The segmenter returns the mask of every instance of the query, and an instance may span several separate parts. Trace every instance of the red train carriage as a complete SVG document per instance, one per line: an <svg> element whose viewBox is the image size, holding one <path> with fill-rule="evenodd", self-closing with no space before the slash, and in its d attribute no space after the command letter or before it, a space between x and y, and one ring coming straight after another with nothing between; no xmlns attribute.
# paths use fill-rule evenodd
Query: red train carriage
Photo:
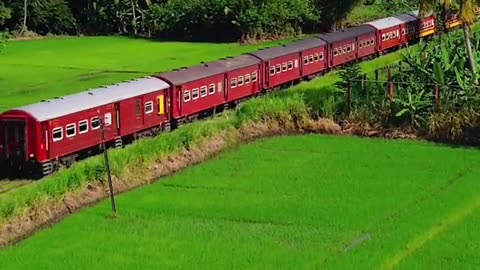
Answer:
<svg viewBox="0 0 480 270"><path fill-rule="evenodd" d="M12 110L0 115L0 124L3 134L1 143L3 166L11 170L23 171L28 174L43 175L51 173L61 164L68 166L79 157L96 151L101 142L100 125L100 118L104 121L106 141L115 142L116 146L122 146L122 138L132 138L143 131L151 130L155 132L164 129L169 129L167 107L169 84L155 78L144 78L132 81L42 102ZM11 168L13 165L20 168Z"/></svg>
<svg viewBox="0 0 480 270"><path fill-rule="evenodd" d="M355 27L339 31L320 35L316 37L323 40L328 44L328 68L334 68L353 61L370 56L375 54L375 30L372 26L364 25Z"/></svg>
<svg viewBox="0 0 480 270"><path fill-rule="evenodd" d="M289 44L287 44L286 47L291 47L295 50L299 50L299 58L304 60L299 61L300 71L300 77L305 78L311 77L314 75L319 74L324 72L328 69L327 60L327 44L325 41L315 38L310 38L302 40Z"/></svg>
<svg viewBox="0 0 480 270"><path fill-rule="evenodd" d="M225 106L232 102L242 99L260 92L260 87L261 76L260 71L261 61L254 56L246 55L240 56L197 66L191 68L174 71L156 75L156 76L169 83L171 87L172 98L171 117L179 124L193 120L204 113L208 113L220 106Z"/></svg>
<svg viewBox="0 0 480 270"><path fill-rule="evenodd" d="M249 54L256 57L262 61L262 66L261 71L263 80L262 81L262 89L270 90L285 84L293 82L300 79L300 58L301 46L289 46L284 45L277 47L264 49Z"/></svg>
<svg viewBox="0 0 480 270"><path fill-rule="evenodd" d="M227 80L230 84L226 86L226 102L230 103L239 102L249 97L256 95L261 92L261 83L262 79L261 68L261 61L253 56L247 54L236 57L224 59L218 63L225 67Z"/></svg>
<svg viewBox="0 0 480 270"><path fill-rule="evenodd" d="M366 23L374 27L377 31L377 52L381 53L396 49L406 44L408 40L407 35L405 33L416 24L417 19L414 17L405 14L400 16L394 17L390 17L377 20Z"/></svg>
<svg viewBox="0 0 480 270"><path fill-rule="evenodd" d="M419 27L419 19L415 16L408 14L404 14L400 15L395 17L395 18L401 21L400 28L400 47L402 47L407 44L413 42L418 39L419 35L417 30Z"/></svg>
<svg viewBox="0 0 480 270"><path fill-rule="evenodd" d="M454 13L451 11L447 11L446 27L448 31L451 31L457 28L461 25L461 21L458 13Z"/></svg>
<svg viewBox="0 0 480 270"><path fill-rule="evenodd" d="M436 19L434 15L433 14L429 15L422 19L419 15L419 10L416 10L409 13L408 14L413 17L417 18L417 25L416 29L410 30L410 33L416 33L419 38L426 38L432 36L436 33Z"/></svg>

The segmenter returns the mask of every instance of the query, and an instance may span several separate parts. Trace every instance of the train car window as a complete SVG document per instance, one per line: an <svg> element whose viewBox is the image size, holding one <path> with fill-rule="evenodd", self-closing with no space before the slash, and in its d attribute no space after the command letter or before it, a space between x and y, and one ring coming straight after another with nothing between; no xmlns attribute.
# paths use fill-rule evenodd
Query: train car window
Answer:
<svg viewBox="0 0 480 270"><path fill-rule="evenodd" d="M283 63L282 66L282 72L288 71L287 70L287 63Z"/></svg>
<svg viewBox="0 0 480 270"><path fill-rule="evenodd" d="M346 48L347 52L350 52L351 50L351 46L350 45L346 47L348 48Z"/></svg>
<svg viewBox="0 0 480 270"><path fill-rule="evenodd" d="M245 77L245 84L249 84L251 80L250 75L251 74L246 74Z"/></svg>
<svg viewBox="0 0 480 270"><path fill-rule="evenodd" d="M252 75L252 82L256 82L257 80L257 72L253 72Z"/></svg>
<svg viewBox="0 0 480 270"><path fill-rule="evenodd" d="M273 66L271 67L270 68L270 76L276 75L275 74L275 67Z"/></svg>
<svg viewBox="0 0 480 270"><path fill-rule="evenodd" d="M385 41L385 34L382 34L382 41Z"/></svg>
<svg viewBox="0 0 480 270"><path fill-rule="evenodd" d="M279 64L277 64L276 69L276 73L280 73L281 71L281 65Z"/></svg>
<svg viewBox="0 0 480 270"><path fill-rule="evenodd" d="M243 76L239 76L238 79L238 86L242 86L244 82L244 77Z"/></svg>
<svg viewBox="0 0 480 270"><path fill-rule="evenodd" d="M309 63L313 63L314 62L314 58L313 55L309 55Z"/></svg>
<svg viewBox="0 0 480 270"><path fill-rule="evenodd" d="M288 64L288 70L292 70L293 68L293 61L289 61Z"/></svg>
<svg viewBox="0 0 480 270"><path fill-rule="evenodd" d="M304 64L307 65L308 65L308 56L305 56L304 59Z"/></svg>
<svg viewBox="0 0 480 270"><path fill-rule="evenodd" d="M347 48L345 46L343 49L343 53L346 53L347 52Z"/></svg>
<svg viewBox="0 0 480 270"><path fill-rule="evenodd" d="M199 98L199 88L196 88L192 90L192 99L195 100Z"/></svg>
<svg viewBox="0 0 480 270"><path fill-rule="evenodd" d="M316 63L319 59L319 57L318 53L315 53L314 56L314 60Z"/></svg>
<svg viewBox="0 0 480 270"><path fill-rule="evenodd" d="M63 128L61 127L57 128L56 128L52 130L52 136L53 142L55 142L59 141L63 139Z"/></svg>
<svg viewBox="0 0 480 270"><path fill-rule="evenodd" d="M84 121L80 121L78 125L79 129L79 134L83 134L87 132L88 132L88 120L82 120Z"/></svg>
<svg viewBox="0 0 480 270"><path fill-rule="evenodd" d="M334 56L337 56L338 54L338 52L335 48L334 52Z"/></svg>
<svg viewBox="0 0 480 270"><path fill-rule="evenodd" d="M324 56L323 52L322 51L319 55L319 60L323 60Z"/></svg>
<svg viewBox="0 0 480 270"><path fill-rule="evenodd" d="M106 113L104 116L104 125L106 126L110 126L112 122L111 115L111 113Z"/></svg>
<svg viewBox="0 0 480 270"><path fill-rule="evenodd" d="M203 97L207 96L207 86L202 86L200 89L200 96Z"/></svg>
<svg viewBox="0 0 480 270"><path fill-rule="evenodd" d="M209 87L209 93L210 95L215 93L215 84L210 84Z"/></svg>
<svg viewBox="0 0 480 270"><path fill-rule="evenodd" d="M76 124L70 124L66 126L66 137L68 138L72 137L76 135Z"/></svg>
<svg viewBox="0 0 480 270"><path fill-rule="evenodd" d="M153 113L154 108L153 107L153 102L151 101L147 102L145 104L145 114L148 114Z"/></svg>
<svg viewBox="0 0 480 270"><path fill-rule="evenodd" d="M186 102L190 101L190 92L189 90L185 90L184 93L184 102Z"/></svg>
<svg viewBox="0 0 480 270"><path fill-rule="evenodd" d="M231 79L231 88L235 88L237 85L237 83L236 78L232 78L234 79Z"/></svg>
<svg viewBox="0 0 480 270"><path fill-rule="evenodd" d="M363 46L363 42L360 42L359 44L359 48L362 48Z"/></svg>
<svg viewBox="0 0 480 270"><path fill-rule="evenodd" d="M93 117L91 120L91 129L94 130L99 129L100 127L100 123L101 125L99 117Z"/></svg>

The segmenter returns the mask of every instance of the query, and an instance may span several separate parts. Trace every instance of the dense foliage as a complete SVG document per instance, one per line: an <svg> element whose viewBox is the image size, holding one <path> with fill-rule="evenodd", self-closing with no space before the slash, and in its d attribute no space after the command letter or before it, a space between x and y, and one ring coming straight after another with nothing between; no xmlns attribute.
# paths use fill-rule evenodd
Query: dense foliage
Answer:
<svg viewBox="0 0 480 270"><path fill-rule="evenodd" d="M0 32L7 30L23 35L31 33L46 34L128 34L166 38L202 40L212 40L261 39L284 36L315 30L328 30L333 27L344 26L349 14L355 9L356 15L355 23L413 9L414 0L399 0L393 1L381 0L371 1L351 0L341 1L319 0L112 0L0 0Z"/></svg>
<svg viewBox="0 0 480 270"><path fill-rule="evenodd" d="M380 78L376 80L370 75L365 79L356 66L346 67L340 74L343 80L336 86L343 92L339 94L330 94L336 101L337 110L332 112L329 116L339 119L349 119L359 123L364 123L385 127L400 127L424 134L432 138L444 141L480 144L480 91L478 74L472 73L468 63L463 35L456 34L421 45L421 53L406 53L403 60L392 72L391 78ZM480 35L474 33L472 40L476 55L475 59L479 59Z"/></svg>

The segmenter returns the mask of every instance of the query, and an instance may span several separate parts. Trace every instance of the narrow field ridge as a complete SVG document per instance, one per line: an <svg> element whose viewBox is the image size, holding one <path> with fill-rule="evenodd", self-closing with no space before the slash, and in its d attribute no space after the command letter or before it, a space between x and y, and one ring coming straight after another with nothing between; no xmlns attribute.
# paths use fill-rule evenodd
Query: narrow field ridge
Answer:
<svg viewBox="0 0 480 270"><path fill-rule="evenodd" d="M466 218L471 215L477 212L480 208L480 196L472 200L463 207L461 209L457 209L444 219L440 220L438 225L426 231L408 243L405 249L387 259L382 267L382 269L390 270L395 268L403 261L409 257L413 255L430 241L432 240L461 222Z"/></svg>

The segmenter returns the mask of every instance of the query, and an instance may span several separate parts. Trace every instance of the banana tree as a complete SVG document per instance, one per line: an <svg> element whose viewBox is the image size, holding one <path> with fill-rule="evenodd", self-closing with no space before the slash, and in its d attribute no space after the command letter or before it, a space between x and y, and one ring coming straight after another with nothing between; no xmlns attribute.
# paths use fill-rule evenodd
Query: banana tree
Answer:
<svg viewBox="0 0 480 270"><path fill-rule="evenodd" d="M433 10L436 5L440 5L443 11L447 9L455 2L459 5L460 15L460 19L462 22L462 27L465 39L465 45L468 57L469 63L470 68L473 74L476 74L476 66L474 57L472 49L471 38L471 31L470 27L473 23L475 18L475 5L480 4L480 0L419 0L420 12L420 16L423 17L429 12Z"/></svg>
<svg viewBox="0 0 480 270"><path fill-rule="evenodd" d="M397 107L402 108L394 115L399 118L406 116L408 116L410 124L414 129L422 126L422 123L425 119L425 115L428 110L432 107L432 94L427 92L423 88L419 93L409 87L407 95L405 100L401 98L396 98L393 100Z"/></svg>

